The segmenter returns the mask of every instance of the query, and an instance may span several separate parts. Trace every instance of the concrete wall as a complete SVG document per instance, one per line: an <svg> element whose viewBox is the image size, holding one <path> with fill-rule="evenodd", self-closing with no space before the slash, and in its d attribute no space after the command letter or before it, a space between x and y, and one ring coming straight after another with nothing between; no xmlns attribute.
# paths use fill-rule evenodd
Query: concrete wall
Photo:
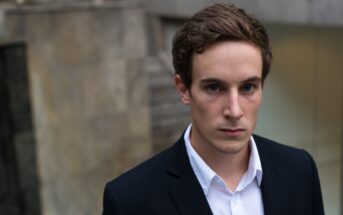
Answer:
<svg viewBox="0 0 343 215"><path fill-rule="evenodd" d="M136 163L146 158L151 153L148 93L144 68L144 58L146 54L146 38L144 20L144 11L141 4L133 2L115 2L101 6L91 5L72 6L30 7L9 11L6 17L9 38L24 40L27 45L28 65L34 116L35 136L37 143L37 157L42 205L42 214L55 215L75 215L100 214L102 207L102 194L105 183Z"/></svg>

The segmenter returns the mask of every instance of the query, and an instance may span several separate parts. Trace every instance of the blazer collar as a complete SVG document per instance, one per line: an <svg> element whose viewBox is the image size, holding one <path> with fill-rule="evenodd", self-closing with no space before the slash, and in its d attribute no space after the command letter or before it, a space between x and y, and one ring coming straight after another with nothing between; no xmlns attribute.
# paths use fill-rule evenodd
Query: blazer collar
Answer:
<svg viewBox="0 0 343 215"><path fill-rule="evenodd" d="M212 214L212 213L202 189L191 167L187 154L184 141L182 136L172 148L172 152L170 162L167 171L168 177L172 177L172 182L170 185L170 194L176 205L180 213L184 215L192 214L203 215L208 215Z"/></svg>
<svg viewBox="0 0 343 215"><path fill-rule="evenodd" d="M274 152L270 150L266 144L264 139L254 135L254 137L260 156L263 173L261 187L264 209L264 215L272 215L276 214L281 215L285 213L286 209L286 200L285 202L286 195L286 191L283 173L281 167L277 165L276 161L272 157Z"/></svg>

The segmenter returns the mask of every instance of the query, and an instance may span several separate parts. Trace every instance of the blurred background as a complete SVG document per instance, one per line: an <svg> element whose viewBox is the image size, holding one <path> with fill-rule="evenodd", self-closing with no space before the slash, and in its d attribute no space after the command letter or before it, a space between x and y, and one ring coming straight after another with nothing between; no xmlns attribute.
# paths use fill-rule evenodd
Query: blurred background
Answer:
<svg viewBox="0 0 343 215"><path fill-rule="evenodd" d="M200 9L216 1L201 0L0 0L0 199L0 215L89 215L100 214L102 210L102 197L105 183L155 153L173 144L190 121L187 108L180 103L173 85L173 70L171 64L171 39L177 27L188 17ZM286 144L306 149L315 159L320 175L326 215L338 215L342 214L343 73L343 2L335 0L234 0L230 2L244 8L265 24L272 40L274 60L271 73L266 82L262 107L256 133Z"/></svg>

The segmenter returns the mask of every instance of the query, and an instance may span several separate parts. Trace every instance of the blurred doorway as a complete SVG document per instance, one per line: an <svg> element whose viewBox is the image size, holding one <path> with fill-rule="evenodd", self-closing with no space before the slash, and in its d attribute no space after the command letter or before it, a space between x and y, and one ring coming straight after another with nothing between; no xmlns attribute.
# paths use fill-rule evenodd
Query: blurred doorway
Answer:
<svg viewBox="0 0 343 215"><path fill-rule="evenodd" d="M35 157L36 150L33 135L33 129L28 80L27 76L25 50L25 45L21 43L0 45L0 208L1 214L12 215L40 215L39 202L37 171Z"/></svg>

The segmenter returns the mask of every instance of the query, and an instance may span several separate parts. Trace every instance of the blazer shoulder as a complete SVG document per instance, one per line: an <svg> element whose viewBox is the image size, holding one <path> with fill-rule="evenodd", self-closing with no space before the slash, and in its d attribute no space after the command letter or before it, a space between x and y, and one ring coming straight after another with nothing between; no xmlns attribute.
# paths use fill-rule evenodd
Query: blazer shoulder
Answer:
<svg viewBox="0 0 343 215"><path fill-rule="evenodd" d="M124 211L130 211L135 210L134 208L144 208L145 201L147 196L156 196L156 192L160 192L164 189L162 177L165 172L165 163L170 153L170 149L168 149L152 157L140 164L125 172L116 178L106 184L104 194L104 210L103 214L113 214L112 212L121 210ZM111 213L107 213L109 210ZM119 214L125 214L123 213L118 213Z"/></svg>
<svg viewBox="0 0 343 215"><path fill-rule="evenodd" d="M113 211L125 211L129 214L139 214L143 211L148 211L152 208L157 209L151 205L157 204L168 208L172 203L169 194L169 189L175 182L177 178L168 170L180 160L182 160L182 142L179 141L171 147L159 153L107 183L104 192L104 211L111 211L107 214L112 214Z"/></svg>
<svg viewBox="0 0 343 215"><path fill-rule="evenodd" d="M307 214L323 215L324 213L319 177L316 165L311 155L304 150L282 144L276 142L254 134L254 139L256 143L260 157L263 171L262 190L265 196L270 197L269 201L269 205L274 205L273 201L279 193L287 194L282 196L288 203L288 214ZM273 193L276 189L278 193ZM298 212L294 213L295 208Z"/></svg>
<svg viewBox="0 0 343 215"><path fill-rule="evenodd" d="M253 136L257 146L258 150L278 152L282 154L295 153L299 153L303 154L304 152L307 153L304 149L302 149L295 147L283 144L267 138L254 134Z"/></svg>
<svg viewBox="0 0 343 215"><path fill-rule="evenodd" d="M303 149L298 148L290 146L265 138L258 135L253 135L254 139L256 143L261 159L267 159L271 161L279 164L283 164L291 166L297 166L301 167L308 166L314 166L314 161L312 157L308 152Z"/></svg>
<svg viewBox="0 0 343 215"><path fill-rule="evenodd" d="M121 175L109 182L108 186L116 185L114 186L124 189L127 187L131 187L136 184L139 183L140 185L150 181L150 182L154 180L154 178L158 177L162 172L165 172L165 168L167 161L170 156L172 149L173 148L169 148L149 158L143 162L121 174Z"/></svg>

